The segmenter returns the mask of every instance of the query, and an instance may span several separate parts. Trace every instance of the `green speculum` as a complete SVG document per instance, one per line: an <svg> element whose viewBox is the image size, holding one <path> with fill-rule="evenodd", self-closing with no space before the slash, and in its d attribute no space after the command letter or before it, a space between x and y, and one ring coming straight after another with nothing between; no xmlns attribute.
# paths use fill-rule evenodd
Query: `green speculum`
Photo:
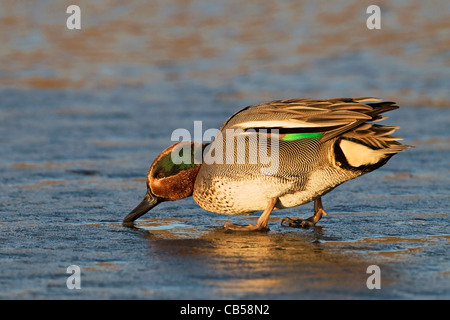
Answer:
<svg viewBox="0 0 450 320"><path fill-rule="evenodd" d="M317 133L290 133L285 135L282 139L284 141L292 141L300 139L308 138L312 138L319 139L323 136L324 133L323 132L319 132Z"/></svg>

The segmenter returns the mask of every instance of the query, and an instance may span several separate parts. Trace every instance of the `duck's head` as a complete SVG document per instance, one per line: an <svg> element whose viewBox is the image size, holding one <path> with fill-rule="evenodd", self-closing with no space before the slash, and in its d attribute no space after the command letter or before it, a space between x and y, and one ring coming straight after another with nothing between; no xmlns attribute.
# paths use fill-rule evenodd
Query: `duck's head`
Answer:
<svg viewBox="0 0 450 320"><path fill-rule="evenodd" d="M206 144L183 141L174 144L163 151L153 162L148 171L146 183L147 183L147 192L142 202L124 218L123 223L128 225L146 213L158 204L164 201L173 201L188 197L192 195L196 177L200 168L203 150Z"/></svg>

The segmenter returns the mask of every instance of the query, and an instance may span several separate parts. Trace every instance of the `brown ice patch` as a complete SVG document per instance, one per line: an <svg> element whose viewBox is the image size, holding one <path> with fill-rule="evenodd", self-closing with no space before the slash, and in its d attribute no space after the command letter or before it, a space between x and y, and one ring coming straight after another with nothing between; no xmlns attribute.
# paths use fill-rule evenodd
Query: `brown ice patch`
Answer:
<svg viewBox="0 0 450 320"><path fill-rule="evenodd" d="M36 183L24 185L21 185L20 188L29 188L27 189L41 188L46 186L55 185L63 185L67 184L67 181L61 180L43 180L45 181L40 181Z"/></svg>
<svg viewBox="0 0 450 320"><path fill-rule="evenodd" d="M384 179L389 180L402 180L417 179L421 179L421 177L417 175L407 172L397 172L385 177Z"/></svg>
<svg viewBox="0 0 450 320"><path fill-rule="evenodd" d="M416 237L412 238L393 236L385 236L369 238L365 238L354 241L326 241L327 244L334 246L346 248L350 246L352 248L363 248L366 253L371 256L380 256L386 258L406 258L414 254L422 251L426 249L426 244L435 243L438 241L444 240L448 242L450 239L450 235L438 235L440 236ZM385 248L386 244L389 248ZM368 247L372 248L368 251Z"/></svg>
<svg viewBox="0 0 450 320"><path fill-rule="evenodd" d="M96 163L95 161L85 160L87 161L82 160L80 161L71 161L57 162L51 161L38 163L36 162L25 162L15 163L11 165L13 168L20 169L51 169L60 168L73 167L77 165L87 165L91 164Z"/></svg>
<svg viewBox="0 0 450 320"><path fill-rule="evenodd" d="M429 138L427 139L416 139L411 142L413 145L418 146L423 146L434 145L436 150L446 150L450 149L450 138Z"/></svg>
<svg viewBox="0 0 450 320"><path fill-rule="evenodd" d="M100 164L105 166L112 165L128 161L130 160L127 158L120 158L122 159L106 160L89 160L61 161L31 162L20 162L11 164L11 167L17 169L57 169L66 168L73 169L75 172L82 173L82 171L93 171L89 168L93 168L99 166Z"/></svg>
<svg viewBox="0 0 450 320"><path fill-rule="evenodd" d="M425 248L424 246L420 246L418 247L410 248L395 250L382 251L372 252L369 254L378 256L380 255L389 258L393 258L402 255L408 255L416 253L424 250Z"/></svg>
<svg viewBox="0 0 450 320"><path fill-rule="evenodd" d="M35 290L22 290L20 291L15 291L5 292L3 293L7 296L13 297L20 298L31 296L37 293L37 291Z"/></svg>
<svg viewBox="0 0 450 320"><path fill-rule="evenodd" d="M123 270L123 267L122 267L116 263L108 262L98 262L91 266L85 266L81 268L81 272L86 271L116 271Z"/></svg>
<svg viewBox="0 0 450 320"><path fill-rule="evenodd" d="M108 262L100 262L95 264L102 269L111 270L122 270L123 268L118 265L119 264Z"/></svg>
<svg viewBox="0 0 450 320"><path fill-rule="evenodd" d="M26 78L24 79L24 83L29 86L41 89L60 89L70 87L78 87L79 85L78 81L75 81L71 79L63 78L54 78L38 77L34 76L36 77L32 77Z"/></svg>
<svg viewBox="0 0 450 320"><path fill-rule="evenodd" d="M392 236L380 236L382 237L364 238L359 240L353 241L325 241L328 243L336 245L354 244L358 245L369 244L392 243L407 242L413 243L420 242L431 242L435 241L433 239L415 238L411 238Z"/></svg>

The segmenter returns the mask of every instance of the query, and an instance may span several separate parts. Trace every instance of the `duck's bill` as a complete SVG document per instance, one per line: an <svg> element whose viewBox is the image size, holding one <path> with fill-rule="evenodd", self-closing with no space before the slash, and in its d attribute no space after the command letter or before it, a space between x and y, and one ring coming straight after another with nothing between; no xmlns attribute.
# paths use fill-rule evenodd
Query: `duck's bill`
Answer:
<svg viewBox="0 0 450 320"><path fill-rule="evenodd" d="M144 198L139 205L128 214L123 220L123 224L129 224L133 222L140 217L146 213L154 207L159 203L161 202L161 199L160 199L151 193L150 189L148 189L146 194Z"/></svg>

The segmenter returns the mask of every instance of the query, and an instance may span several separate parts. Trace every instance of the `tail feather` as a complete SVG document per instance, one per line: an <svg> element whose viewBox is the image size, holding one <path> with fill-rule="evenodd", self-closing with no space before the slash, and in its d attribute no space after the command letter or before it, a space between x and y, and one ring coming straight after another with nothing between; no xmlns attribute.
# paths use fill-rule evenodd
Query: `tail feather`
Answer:
<svg viewBox="0 0 450 320"><path fill-rule="evenodd" d="M342 138L354 141L369 147L377 152L387 154L394 154L412 147L412 146L402 144L396 141L403 140L403 139L390 135L400 128L399 126L391 126L374 124L370 122L365 122L342 135ZM388 118L380 115L386 112L398 109L399 107L395 102L389 101L382 102L365 103L373 109L365 113L373 119L368 121L376 122ZM361 102L365 99L369 100L370 98L353 98L359 102Z"/></svg>
<svg viewBox="0 0 450 320"><path fill-rule="evenodd" d="M373 124L369 123L366 123L361 126L354 129L342 135L342 138L357 142L361 144L365 145L375 150L388 154L397 153L412 147L412 146L402 144L396 141L403 139L390 135L400 128L397 126L386 126Z"/></svg>
<svg viewBox="0 0 450 320"><path fill-rule="evenodd" d="M386 119L386 117L381 116L381 114L390 111L398 109L399 107L395 102L387 101L383 102L373 103L368 103L366 104L373 108L373 110L367 113L368 115L372 116L372 121L380 121L384 119Z"/></svg>

